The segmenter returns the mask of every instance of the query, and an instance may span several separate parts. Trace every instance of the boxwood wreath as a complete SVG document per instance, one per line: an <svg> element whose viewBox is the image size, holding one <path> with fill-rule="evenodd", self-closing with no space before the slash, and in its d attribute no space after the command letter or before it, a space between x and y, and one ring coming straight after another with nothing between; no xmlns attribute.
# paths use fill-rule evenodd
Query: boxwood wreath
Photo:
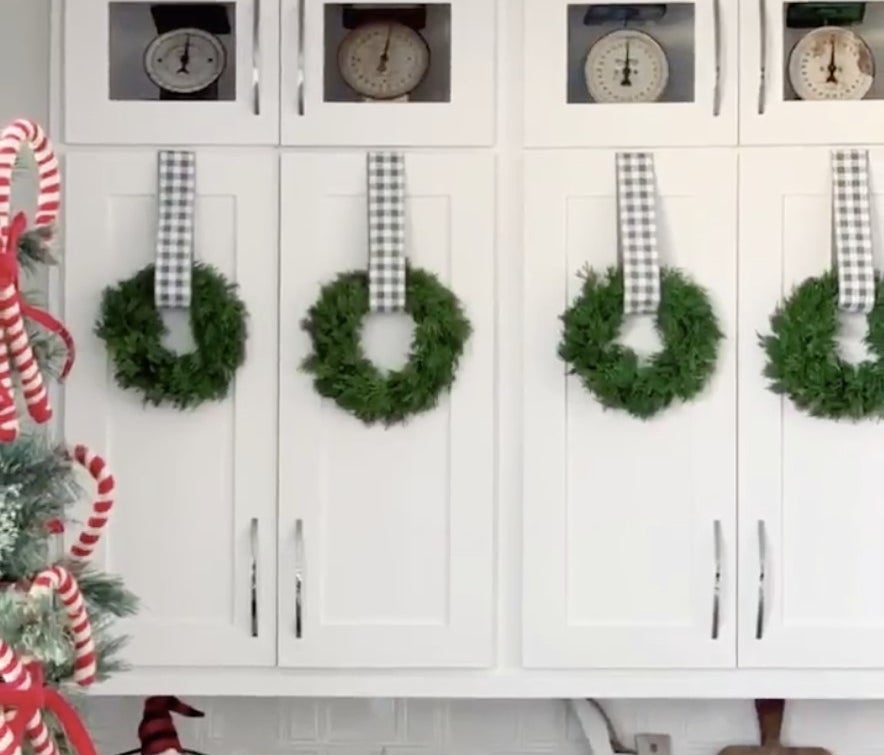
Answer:
<svg viewBox="0 0 884 755"><path fill-rule="evenodd" d="M313 376L315 390L368 425L379 423L391 426L435 407L443 393L453 384L460 359L472 330L458 298L431 273L421 269L408 267L406 274L406 312L414 321L415 328L407 362L401 369L390 371L381 370L366 357L361 344L363 322L369 311L369 281L366 271L344 272L322 287L318 299L310 309L302 325L311 338L313 351L303 362L302 369Z"/></svg>
<svg viewBox="0 0 884 755"><path fill-rule="evenodd" d="M845 361L838 353L838 280L835 271L803 281L776 310L771 319L772 334L759 337L768 359L764 373L770 380L771 391L789 397L798 408L818 418L858 420L884 417L884 284L879 276L876 280L876 305L867 317L868 330L864 341L876 358L855 364Z"/></svg>
<svg viewBox="0 0 884 755"><path fill-rule="evenodd" d="M611 267L602 275L588 268L580 274L584 280L581 293L562 317L564 328L558 354L605 408L622 410L637 418L648 419L669 407L675 400L688 401L700 393L714 373L722 334L712 305L706 292L675 269L663 268L661 272L661 302L656 315L656 326L663 342L662 350L643 361L631 348L616 342L624 321L623 305L624 285L622 270Z"/></svg>
<svg viewBox="0 0 884 755"><path fill-rule="evenodd" d="M190 322L196 348L193 352L178 354L163 345L161 340L167 331L154 302L154 265L147 266L130 278L104 290L95 332L105 343L113 364L115 381L122 388L140 391L146 403L156 406L170 405L180 409L194 408L205 402L226 398L236 371L245 361L247 333L247 309L236 293L236 287L211 266L195 262L192 271L192 304L190 308Z"/></svg>

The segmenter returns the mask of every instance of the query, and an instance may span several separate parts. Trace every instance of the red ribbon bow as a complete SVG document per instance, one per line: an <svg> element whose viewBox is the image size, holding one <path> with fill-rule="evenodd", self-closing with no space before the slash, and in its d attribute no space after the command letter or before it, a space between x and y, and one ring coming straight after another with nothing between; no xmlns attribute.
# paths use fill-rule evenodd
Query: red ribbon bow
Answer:
<svg viewBox="0 0 884 755"><path fill-rule="evenodd" d="M64 699L57 690L45 686L41 666L35 662L26 666L32 682L30 689L17 689L8 684L0 683L0 705L16 709L16 716L7 724L13 736L13 749L21 748L24 739L26 724L40 711L49 710L61 725L75 755L97 755L97 750L86 728L78 714L68 701Z"/></svg>
<svg viewBox="0 0 884 755"><path fill-rule="evenodd" d="M27 230L27 218L22 211L15 215L6 235L6 242L0 256L0 289L11 284L15 287L17 299L23 316L35 321L45 329L61 338L66 348L66 359L60 376L63 380L71 371L75 358L75 346L72 336L63 323L46 311L28 303L21 297L19 284L20 268L18 257L18 248L21 237Z"/></svg>

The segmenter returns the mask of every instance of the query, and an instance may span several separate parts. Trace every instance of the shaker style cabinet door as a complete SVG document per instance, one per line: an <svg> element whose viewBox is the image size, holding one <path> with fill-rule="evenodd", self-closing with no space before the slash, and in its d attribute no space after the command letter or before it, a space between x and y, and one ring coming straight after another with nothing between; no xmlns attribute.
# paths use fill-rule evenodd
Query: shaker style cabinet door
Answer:
<svg viewBox="0 0 884 755"><path fill-rule="evenodd" d="M200 3L160 3L149 0L77 0L64 3L63 43L65 140L70 143L178 144L277 144L279 135L279 19L277 3L271 0L210 0Z"/></svg>
<svg viewBox="0 0 884 755"><path fill-rule="evenodd" d="M763 374L767 359L754 334L770 334L769 316L800 282L833 269L831 151L823 148L746 150L741 157L740 294L740 400L740 666L760 668L884 668L884 609L879 598L884 555L880 540L884 519L880 490L884 438L879 421L842 421L814 418L771 391ZM871 210L876 270L884 269L884 149L870 150ZM869 358L860 342L868 330L863 315L842 316L838 350L849 362Z"/></svg>
<svg viewBox="0 0 884 755"><path fill-rule="evenodd" d="M531 153L526 164L524 303L524 459L523 663L531 668L723 668L735 666L736 539L735 519L736 433L736 156L729 151L698 150L655 152L660 257L665 265L680 269L708 292L723 332L716 373L699 397L642 421L621 410L605 409L556 354L562 337L561 315L581 291L580 271L587 265L600 272L618 263L616 168L614 152ZM658 350L651 317L630 317L619 339L645 355Z"/></svg>
<svg viewBox="0 0 884 755"><path fill-rule="evenodd" d="M103 550L103 569L121 575L130 589L141 598L141 612L122 626L133 638L126 655L134 666L272 666L275 662L276 616L275 604L276 346L276 160L249 152L201 150L196 155L195 258L214 267L235 285L249 312L246 363L237 371L229 398L185 411L144 405L141 394L117 387L104 343L93 334L103 289L131 276L155 260L157 156L153 149L121 152L77 151L66 154L65 248L71 253L64 271L65 320L77 342L78 363L65 385L64 433L71 443L83 442L105 457L117 481L117 500ZM185 316L175 314L169 324L178 344Z"/></svg>
<svg viewBox="0 0 884 755"><path fill-rule="evenodd" d="M740 19L741 83L741 141L746 144L787 144L866 143L879 141L884 124L884 38L880 31L884 22L884 2L877 0L864 2L812 3L807 0L743 0L739 3Z"/></svg>
<svg viewBox="0 0 884 755"><path fill-rule="evenodd" d="M525 136L528 146L678 146L729 145L737 143L737 3L733 0L694 0L663 4L641 0L627 4L578 3L571 0L525 0L524 46L525 50Z"/></svg>
<svg viewBox="0 0 884 755"><path fill-rule="evenodd" d="M281 0L281 133L283 145L491 145L494 136L496 33L495 0L429 0L419 5L387 2L364 4L321 0Z"/></svg>
<svg viewBox="0 0 884 755"><path fill-rule="evenodd" d="M432 272L459 297L473 328L449 395L443 395L436 408L392 426L366 425L334 402L320 397L301 365L312 349L301 323L324 285L343 272L367 268L366 156L361 153L282 156L282 183L279 541L279 664L291 667L487 667L492 661L494 601L493 581L494 227L494 159L489 155L405 153L408 258L413 265ZM403 315L368 316L362 333L365 353L384 369L402 367L410 339L410 321Z"/></svg>

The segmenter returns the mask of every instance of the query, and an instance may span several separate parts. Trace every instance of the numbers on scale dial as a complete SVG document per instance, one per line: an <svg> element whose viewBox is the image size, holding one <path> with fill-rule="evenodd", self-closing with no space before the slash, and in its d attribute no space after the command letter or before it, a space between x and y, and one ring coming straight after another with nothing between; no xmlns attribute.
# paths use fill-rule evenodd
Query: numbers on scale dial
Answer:
<svg viewBox="0 0 884 755"><path fill-rule="evenodd" d="M655 102L662 97L669 79L669 66L665 51L655 39L646 33L636 30L623 29L612 32L599 39L591 48L586 58L585 75L587 88L593 100L600 103L630 103Z"/></svg>
<svg viewBox="0 0 884 755"><path fill-rule="evenodd" d="M430 53L426 42L420 34L409 27L396 22L370 22L352 30L343 41L338 51L338 65L343 79L348 86L364 97L381 100L395 99L407 95L421 83L429 68Z"/></svg>
<svg viewBox="0 0 884 755"><path fill-rule="evenodd" d="M869 92L874 81L874 57L869 47L857 33L842 27L821 27L808 33L796 44L791 53L789 63L789 78L796 95L803 100L860 100Z"/></svg>
<svg viewBox="0 0 884 755"><path fill-rule="evenodd" d="M198 28L180 28L162 34L151 41L144 54L144 65L148 76L155 85L170 92L185 94L197 92L211 85L221 76L226 66L226 52L224 46L216 36Z"/></svg>

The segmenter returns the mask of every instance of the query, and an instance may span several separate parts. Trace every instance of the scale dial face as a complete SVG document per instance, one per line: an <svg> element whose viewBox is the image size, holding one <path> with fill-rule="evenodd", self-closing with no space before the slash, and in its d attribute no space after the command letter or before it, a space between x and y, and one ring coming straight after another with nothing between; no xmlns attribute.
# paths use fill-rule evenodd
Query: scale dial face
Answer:
<svg viewBox="0 0 884 755"><path fill-rule="evenodd" d="M165 90L179 94L187 94L201 91L215 82L222 74L226 66L226 52L224 46L216 36L197 28L180 28L168 32L154 38L145 51L144 64L148 76L154 84Z"/></svg>
<svg viewBox="0 0 884 755"><path fill-rule="evenodd" d="M598 40L589 51L585 64L585 76L587 88L594 101L601 103L647 103L659 100L666 88L669 77L669 66L665 51L652 36L637 30L624 29L612 32Z"/></svg>
<svg viewBox="0 0 884 755"><path fill-rule="evenodd" d="M430 55L429 47L421 35L409 27L396 22L371 22L352 30L343 41L338 51L338 63L341 74L347 85L364 97L380 100L389 100L405 96L419 85L429 69Z"/></svg>
<svg viewBox="0 0 884 755"><path fill-rule="evenodd" d="M874 81L874 57L869 47L857 33L842 27L821 27L806 34L792 50L789 62L789 77L796 94L801 100L860 100L868 93Z"/></svg>

